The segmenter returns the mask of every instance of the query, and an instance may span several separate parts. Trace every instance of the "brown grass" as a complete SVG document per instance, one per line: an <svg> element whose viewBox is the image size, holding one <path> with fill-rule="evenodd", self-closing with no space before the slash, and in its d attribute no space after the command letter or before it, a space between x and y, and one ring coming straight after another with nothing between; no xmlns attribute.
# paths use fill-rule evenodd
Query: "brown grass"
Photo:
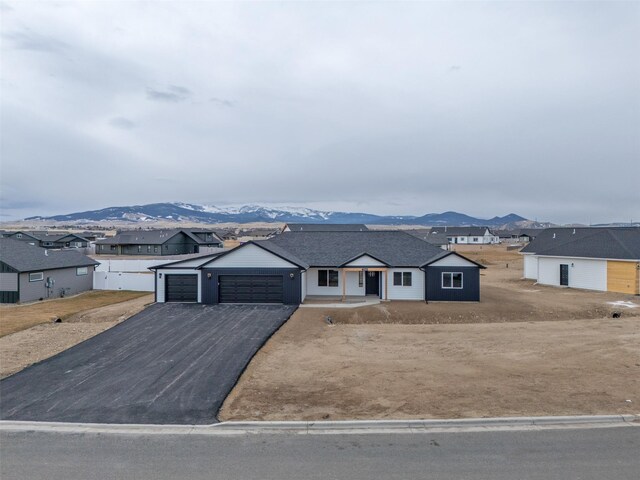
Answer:
<svg viewBox="0 0 640 480"><path fill-rule="evenodd" d="M83 311L131 300L148 294L148 292L118 291L99 291L95 290L72 297L48 300L24 305L0 305L0 337L27 329L36 325L51 322L58 318L64 320Z"/></svg>

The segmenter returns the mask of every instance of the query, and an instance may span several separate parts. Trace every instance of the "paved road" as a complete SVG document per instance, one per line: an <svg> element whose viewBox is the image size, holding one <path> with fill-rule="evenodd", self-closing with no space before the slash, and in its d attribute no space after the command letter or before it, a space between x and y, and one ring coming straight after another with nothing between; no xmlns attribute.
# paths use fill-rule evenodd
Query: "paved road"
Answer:
<svg viewBox="0 0 640 480"><path fill-rule="evenodd" d="M115 327L64 352L1 381L0 419L104 423L208 424L216 422L216 415L223 401L254 354L264 343L292 314L296 307L275 305L271 306L172 304L156 304Z"/></svg>
<svg viewBox="0 0 640 480"><path fill-rule="evenodd" d="M529 431L495 431L487 432L345 435L248 434L239 436L70 434L48 433L0 433L2 447L1 478L15 480L129 479L241 479L245 480L328 479L356 480L361 479L439 479L544 480L557 479L604 480L637 480L640 469L640 426L589 429Z"/></svg>

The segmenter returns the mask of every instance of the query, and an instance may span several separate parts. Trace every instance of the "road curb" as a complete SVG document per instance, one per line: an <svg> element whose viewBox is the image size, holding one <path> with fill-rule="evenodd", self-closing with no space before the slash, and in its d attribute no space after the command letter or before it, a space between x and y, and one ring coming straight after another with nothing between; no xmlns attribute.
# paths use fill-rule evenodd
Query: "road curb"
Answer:
<svg viewBox="0 0 640 480"><path fill-rule="evenodd" d="M0 421L0 431L10 432L102 433L123 434L197 435L220 435L274 433L321 434L410 433L510 430L528 430L574 428L619 427L623 426L640 427L640 415L597 415L591 416L502 417L492 418L430 420L366 420L344 421L264 421L226 422L210 425L169 425L95 424L48 422L10 421Z"/></svg>

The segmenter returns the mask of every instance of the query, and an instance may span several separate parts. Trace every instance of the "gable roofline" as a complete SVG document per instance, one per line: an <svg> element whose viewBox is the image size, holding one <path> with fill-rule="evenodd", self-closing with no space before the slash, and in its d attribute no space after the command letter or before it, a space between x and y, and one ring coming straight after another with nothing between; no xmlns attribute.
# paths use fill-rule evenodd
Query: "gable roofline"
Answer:
<svg viewBox="0 0 640 480"><path fill-rule="evenodd" d="M419 266L419 268L423 268L428 266L451 255L455 255L467 261L476 265L481 269L486 269L487 267L458 253L454 251L443 251L443 254L437 256L424 263L424 264Z"/></svg>
<svg viewBox="0 0 640 480"><path fill-rule="evenodd" d="M178 260L162 264L152 266L147 268L150 270L155 270L167 267L188 261L191 261L201 259L206 260L210 257L212 259L223 254L228 251L223 252L218 252L206 254L199 256L191 257Z"/></svg>
<svg viewBox="0 0 640 480"><path fill-rule="evenodd" d="M356 260L364 256L367 256L383 264L388 267L390 267L389 263L373 255L366 252L362 252L364 253L359 254L348 260L337 266L340 267L338 268L343 267Z"/></svg>
<svg viewBox="0 0 640 480"><path fill-rule="evenodd" d="M268 245L268 240L263 241L249 241L237 247L222 253L218 255L214 258L196 268L197 269L207 268L208 265L217 260L227 255L237 251L249 245L254 245L273 255L278 257L287 262L291 263L304 270L308 269L310 265L306 265L282 248L277 248L282 252L273 251L275 250L272 246Z"/></svg>

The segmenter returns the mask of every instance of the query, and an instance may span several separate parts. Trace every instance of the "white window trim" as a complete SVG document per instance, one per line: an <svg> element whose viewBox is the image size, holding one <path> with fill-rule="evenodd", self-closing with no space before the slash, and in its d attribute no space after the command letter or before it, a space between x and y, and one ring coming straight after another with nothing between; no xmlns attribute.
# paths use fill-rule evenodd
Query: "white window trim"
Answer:
<svg viewBox="0 0 640 480"><path fill-rule="evenodd" d="M464 277L463 272L442 272L441 275L441 288L444 289L463 289L464 287ZM461 286L459 287L454 287L453 284L453 277L451 277L451 285L453 286L444 286L444 276L446 275L450 275L452 276L456 274L459 274L461 277Z"/></svg>
<svg viewBox="0 0 640 480"><path fill-rule="evenodd" d="M32 273L29 273L29 282L33 282L42 281L44 280L44 276L43 272L36 272ZM34 275L40 275L40 278L37 278L33 279L32 276Z"/></svg>
<svg viewBox="0 0 640 480"><path fill-rule="evenodd" d="M76 274L77 276L81 276L88 275L88 267L77 267L76 270ZM80 273L82 271L85 273Z"/></svg>

